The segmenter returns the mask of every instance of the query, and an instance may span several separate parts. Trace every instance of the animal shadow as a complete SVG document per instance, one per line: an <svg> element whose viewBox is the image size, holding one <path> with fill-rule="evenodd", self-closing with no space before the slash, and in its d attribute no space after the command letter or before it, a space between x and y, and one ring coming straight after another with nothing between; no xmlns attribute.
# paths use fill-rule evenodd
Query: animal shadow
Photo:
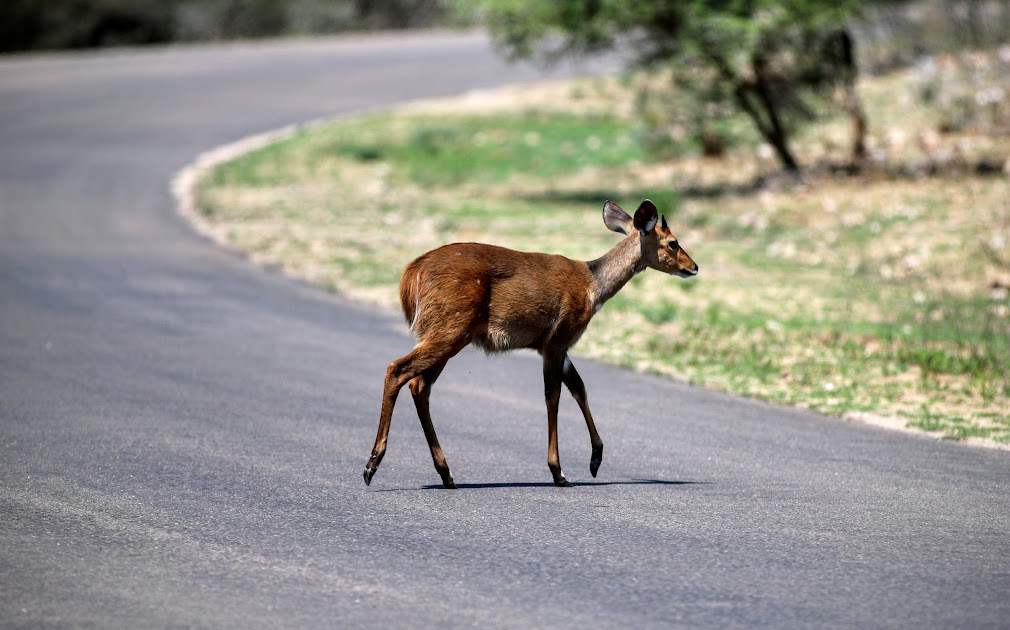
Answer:
<svg viewBox="0 0 1010 630"><path fill-rule="evenodd" d="M713 482L707 482L676 480L646 479L631 479L627 480L599 481L572 482L572 487L617 486L640 485L673 486L708 485ZM553 488L557 486L552 482L492 482L488 483L456 483L457 489L486 489L509 488ZM441 490L445 488L440 484L423 485L423 490Z"/></svg>

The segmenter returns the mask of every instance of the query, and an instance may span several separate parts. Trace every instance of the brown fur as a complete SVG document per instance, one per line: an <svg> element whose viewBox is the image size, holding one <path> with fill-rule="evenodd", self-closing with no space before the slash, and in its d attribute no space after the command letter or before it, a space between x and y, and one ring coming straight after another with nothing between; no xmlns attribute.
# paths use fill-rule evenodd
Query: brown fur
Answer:
<svg viewBox="0 0 1010 630"><path fill-rule="evenodd" d="M603 257L586 263L555 255L520 252L492 245L458 242L427 252L409 264L401 277L400 298L406 321L419 342L409 354L392 362L387 370L379 428L375 444L364 474L367 485L384 456L389 426L397 393L408 381L436 468L446 487L455 487L432 425L428 405L431 387L448 360L470 343L490 353L526 348L536 350L544 359L545 394L548 410L548 464L557 485L569 485L560 468L557 445L557 405L562 382L570 389L585 417L594 449L590 467L594 477L602 458L602 445L589 410L584 386L566 351L581 337L595 312L636 274L648 267L689 278L699 270L665 223L657 227L658 214L654 205L646 199L632 218L609 200L604 206L604 220L609 229L627 235Z"/></svg>
<svg viewBox="0 0 1010 630"><path fill-rule="evenodd" d="M489 353L525 348L540 350L549 345L571 346L585 328L592 315L591 297L587 289L592 279L587 263L555 255L520 252L500 247L475 243L457 243L444 246L423 255L408 265L401 278L400 289L401 303L408 324L418 340L440 335L449 330Z"/></svg>

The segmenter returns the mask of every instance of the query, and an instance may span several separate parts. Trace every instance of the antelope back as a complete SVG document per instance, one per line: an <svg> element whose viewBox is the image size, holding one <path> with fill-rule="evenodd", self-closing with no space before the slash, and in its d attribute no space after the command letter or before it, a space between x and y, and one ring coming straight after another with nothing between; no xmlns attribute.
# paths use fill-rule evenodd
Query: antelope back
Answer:
<svg viewBox="0 0 1010 630"><path fill-rule="evenodd" d="M548 343L569 346L584 330L593 313L591 299L591 276L585 263L555 255L521 252L491 245L475 243L454 243L431 251L418 258L405 269L400 286L401 305L407 322L416 336L429 341L456 342L463 336L489 353L521 348L543 349Z"/></svg>

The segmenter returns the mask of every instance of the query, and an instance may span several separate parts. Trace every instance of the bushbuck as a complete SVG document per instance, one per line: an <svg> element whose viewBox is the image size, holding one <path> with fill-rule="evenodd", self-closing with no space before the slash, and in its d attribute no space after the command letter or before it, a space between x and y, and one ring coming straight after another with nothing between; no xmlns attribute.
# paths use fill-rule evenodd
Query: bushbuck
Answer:
<svg viewBox="0 0 1010 630"><path fill-rule="evenodd" d="M526 253L486 244L457 242L425 253L407 266L400 279L400 299L405 318L418 342L410 353L388 364L376 441L364 471L364 482L369 485L385 454L390 423L398 392L408 383L435 467L445 488L456 488L436 435L429 410L430 390L449 359L471 343L489 354L524 348L535 349L542 357L548 425L548 466L557 486L570 486L560 466L557 436L557 414L562 383L567 386L584 415L592 445L590 472L595 477L602 460L603 444L590 413L584 384L566 352L581 337L594 314L635 275L647 268L686 278L698 275L698 266L681 246L652 201L643 200L633 218L609 200L603 205L603 220L608 229L626 236L608 252L596 260L585 262L542 253Z"/></svg>

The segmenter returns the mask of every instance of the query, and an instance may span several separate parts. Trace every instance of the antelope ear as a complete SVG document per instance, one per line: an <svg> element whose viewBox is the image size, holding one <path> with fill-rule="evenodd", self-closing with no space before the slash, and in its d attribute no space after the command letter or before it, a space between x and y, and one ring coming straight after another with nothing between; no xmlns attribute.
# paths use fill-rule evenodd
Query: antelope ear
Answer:
<svg viewBox="0 0 1010 630"><path fill-rule="evenodd" d="M608 229L625 235L629 234L633 225L633 220L625 211L616 204L607 199L603 207L603 220Z"/></svg>
<svg viewBox="0 0 1010 630"><path fill-rule="evenodd" d="M643 235L651 233L654 229L658 220L658 211L656 207L650 200L646 199L641 204L635 214L634 221L635 228Z"/></svg>
<svg viewBox="0 0 1010 630"><path fill-rule="evenodd" d="M661 215L661 223L662 227L664 230L669 231L669 228L665 215Z"/></svg>

